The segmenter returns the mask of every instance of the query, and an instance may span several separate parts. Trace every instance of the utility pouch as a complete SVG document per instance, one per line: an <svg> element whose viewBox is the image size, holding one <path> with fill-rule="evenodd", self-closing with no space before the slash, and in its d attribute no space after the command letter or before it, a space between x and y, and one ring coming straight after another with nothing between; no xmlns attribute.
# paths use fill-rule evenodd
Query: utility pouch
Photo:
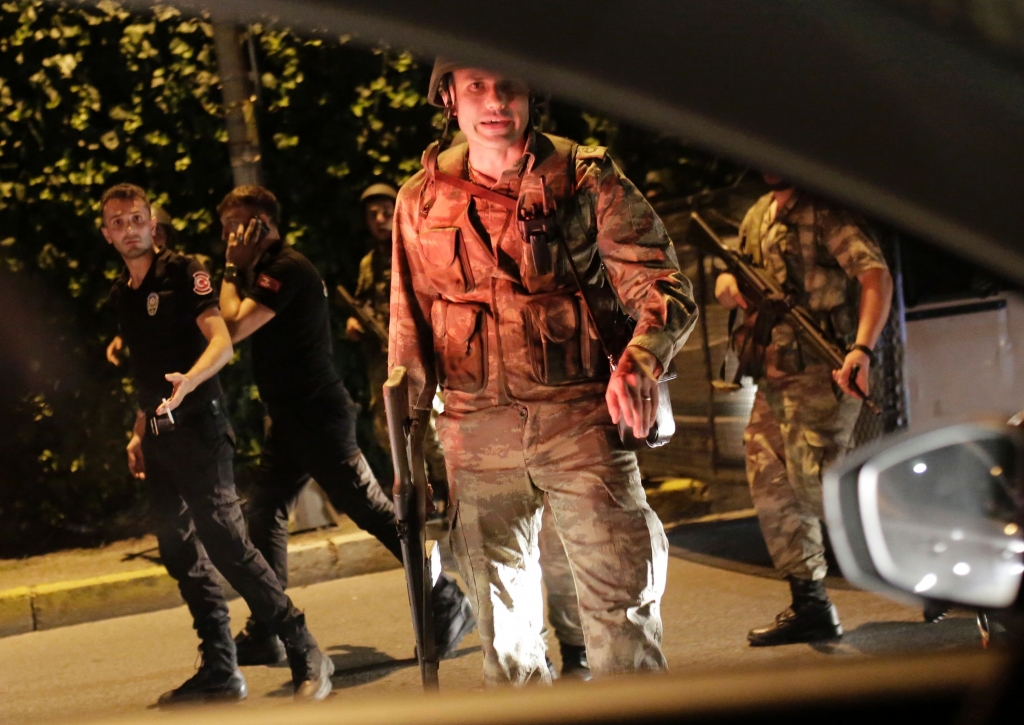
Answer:
<svg viewBox="0 0 1024 725"><path fill-rule="evenodd" d="M467 303L455 303L440 299L434 302L431 312L435 351L437 355L437 370L439 381L443 387L466 393L476 393L485 387L487 378L486 373L487 360L486 341L486 314L481 306Z"/></svg>
<svg viewBox="0 0 1024 725"><path fill-rule="evenodd" d="M580 298L576 295L562 293L538 296L527 303L525 316L529 355L534 375L541 384L554 386L582 382L596 379L599 375L598 363L603 360L598 340L591 334L592 328L587 318L582 314Z"/></svg>
<svg viewBox="0 0 1024 725"><path fill-rule="evenodd" d="M733 339L739 363L733 381L734 386L739 384L744 376L757 380L765 375L766 348L772 343L772 331L785 315L790 306L782 300L765 299L758 306L756 310L748 313L742 325L732 334L732 330L735 317L735 309L731 312L729 320L729 329Z"/></svg>
<svg viewBox="0 0 1024 725"><path fill-rule="evenodd" d="M551 245L558 233L554 205L550 200L545 177L541 176L540 182L542 191L540 203L528 204L521 197L517 209L517 221L522 239L528 244L535 272L539 277L552 273L552 256Z"/></svg>

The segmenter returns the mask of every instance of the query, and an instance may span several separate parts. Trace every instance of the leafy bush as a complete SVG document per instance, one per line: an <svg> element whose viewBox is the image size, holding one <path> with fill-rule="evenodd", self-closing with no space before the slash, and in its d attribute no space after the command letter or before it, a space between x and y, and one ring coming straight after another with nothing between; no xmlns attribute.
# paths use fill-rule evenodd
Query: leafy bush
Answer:
<svg viewBox="0 0 1024 725"><path fill-rule="evenodd" d="M96 542L144 530L142 488L128 474L123 451L133 414L131 382L125 370L106 363L104 348L117 329L104 300L123 263L100 236L98 200L104 188L121 181L140 184L172 215L180 249L209 256L218 270L223 250L214 208L232 184L210 20L185 16L170 7L156 7L146 15L131 14L108 0L90 7L15 0L0 3L0 386L0 557ZM406 52L380 47L368 51L348 38L302 38L284 29L252 26L260 90L258 115L266 183L282 200L286 237L316 264L329 284L354 282L362 254L368 249L356 200L364 187L376 181L402 182L418 169L421 151L436 136L441 120L423 96L429 71ZM666 168L679 192L692 192L733 178L735 169L669 140L555 103L546 121L547 127L589 143L608 142L638 182L650 167ZM242 348L222 376L238 438L238 470L241 483L258 457L263 418ZM357 400L366 400L366 380L357 351L346 343L337 343L337 364Z"/></svg>

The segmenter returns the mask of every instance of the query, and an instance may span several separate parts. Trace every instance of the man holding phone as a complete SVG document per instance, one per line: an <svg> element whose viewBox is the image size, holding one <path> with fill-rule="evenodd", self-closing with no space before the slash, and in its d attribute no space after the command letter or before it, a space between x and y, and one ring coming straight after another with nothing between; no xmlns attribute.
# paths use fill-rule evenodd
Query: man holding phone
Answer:
<svg viewBox="0 0 1024 725"><path fill-rule="evenodd" d="M310 261L282 239L278 230L280 206L272 192L260 186L241 186L229 193L218 208L227 247L227 263L220 295L221 309L234 343L251 336L254 377L271 419L271 438L264 447L257 488L249 509L249 530L254 543L273 568L283 586L287 585L288 514L312 474L337 510L348 515L359 527L373 535L401 561L402 557L393 503L380 487L355 439L355 406L333 364L327 287ZM442 575L433 592L438 652L449 653L475 624L468 602L453 579ZM278 636L253 617L236 640L241 664L273 664L285 658Z"/></svg>

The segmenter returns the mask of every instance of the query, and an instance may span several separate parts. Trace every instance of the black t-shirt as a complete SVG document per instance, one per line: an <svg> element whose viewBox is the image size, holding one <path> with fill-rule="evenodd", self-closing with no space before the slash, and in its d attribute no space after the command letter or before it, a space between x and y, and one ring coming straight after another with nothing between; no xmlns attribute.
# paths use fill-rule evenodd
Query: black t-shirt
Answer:
<svg viewBox="0 0 1024 725"><path fill-rule="evenodd" d="M268 251L254 269L253 284L248 296L277 313L272 319L252 335L252 349L254 375L263 400L281 405L305 399L322 388L341 380L333 366L330 322L327 288L315 268L305 256L288 246L280 243Z"/></svg>
<svg viewBox="0 0 1024 725"><path fill-rule="evenodd" d="M110 303L118 314L120 333L128 347L140 407L151 414L164 398L170 398L173 387L163 376L171 372L186 373L206 349L208 342L197 324L197 317L206 310L217 307L219 302L211 284L210 277L203 265L195 258L164 249L157 254L147 274L138 289L131 289L128 271L123 270L111 290ZM186 397L182 407L190 407L221 396L221 388L216 375L199 386Z"/></svg>

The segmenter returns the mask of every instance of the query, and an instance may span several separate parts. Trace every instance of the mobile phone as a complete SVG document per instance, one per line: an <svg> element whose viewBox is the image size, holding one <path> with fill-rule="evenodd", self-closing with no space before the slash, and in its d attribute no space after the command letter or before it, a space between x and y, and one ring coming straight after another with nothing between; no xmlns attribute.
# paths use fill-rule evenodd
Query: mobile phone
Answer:
<svg viewBox="0 0 1024 725"><path fill-rule="evenodd" d="M253 244L257 244L263 240L270 232L269 227L261 218L257 217L255 218L256 224L256 237L253 242Z"/></svg>

